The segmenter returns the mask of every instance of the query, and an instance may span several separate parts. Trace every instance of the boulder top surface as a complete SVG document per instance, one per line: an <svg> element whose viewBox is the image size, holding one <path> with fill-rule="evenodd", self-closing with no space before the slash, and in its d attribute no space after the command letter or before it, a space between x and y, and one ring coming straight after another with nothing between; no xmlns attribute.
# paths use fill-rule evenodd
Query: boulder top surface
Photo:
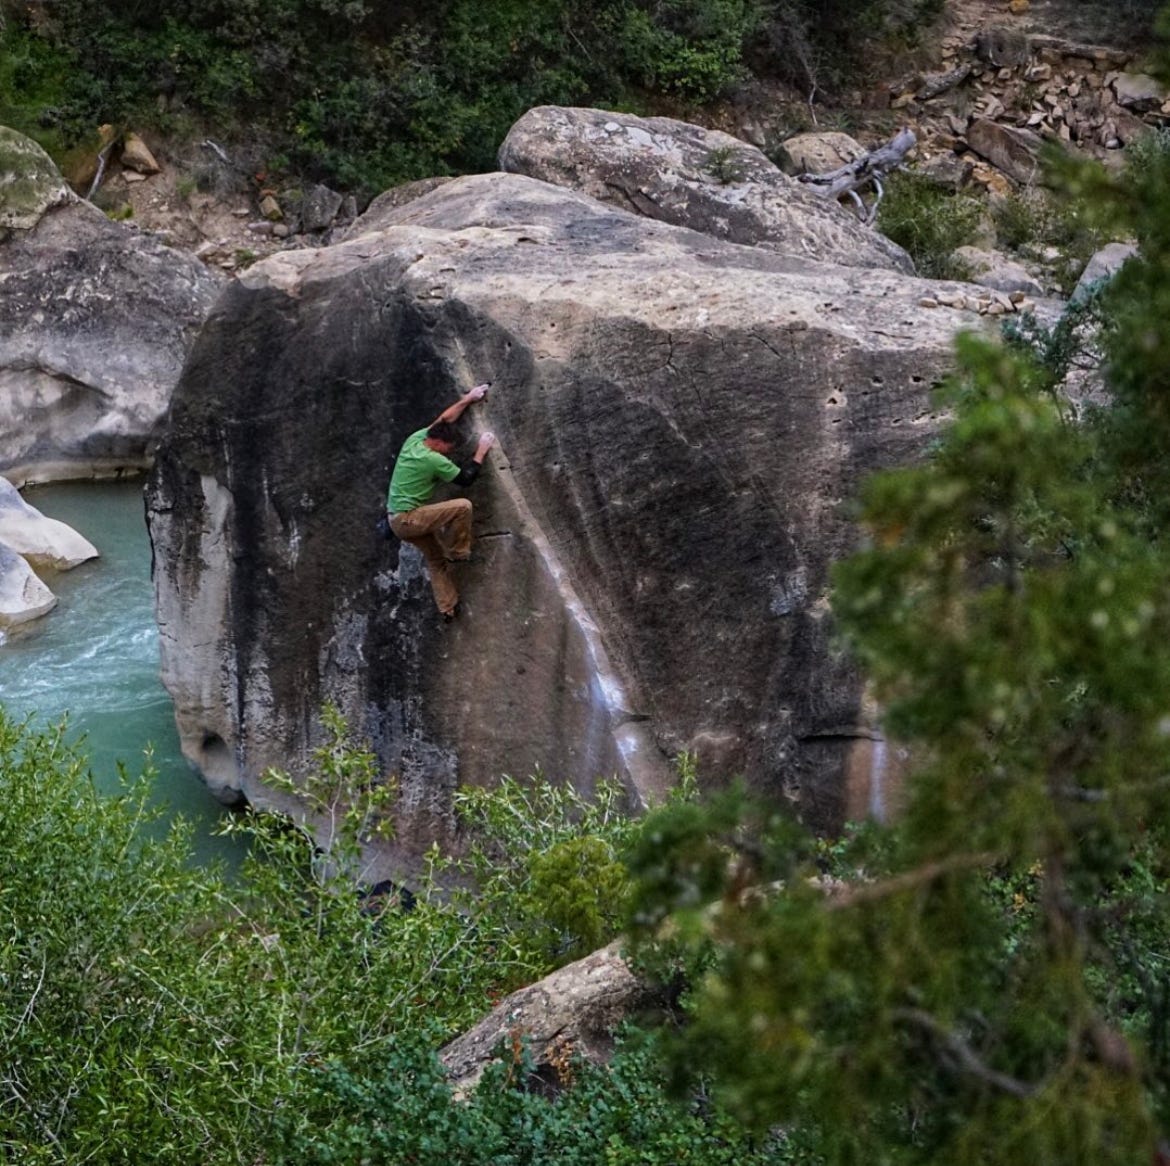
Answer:
<svg viewBox="0 0 1170 1166"><path fill-rule="evenodd" d="M718 239L755 246L798 258L869 269L891 269L911 274L914 265L904 250L862 222L848 209L785 174L760 149L723 132L664 117L645 118L598 109L546 106L531 108L513 126L499 149L498 167L582 192L598 200L659 221L692 228Z"/></svg>

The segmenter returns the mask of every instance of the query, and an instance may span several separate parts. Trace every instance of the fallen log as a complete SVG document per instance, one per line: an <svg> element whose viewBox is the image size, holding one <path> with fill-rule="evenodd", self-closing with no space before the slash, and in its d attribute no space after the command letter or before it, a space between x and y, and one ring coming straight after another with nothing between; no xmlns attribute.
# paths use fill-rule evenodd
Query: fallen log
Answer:
<svg viewBox="0 0 1170 1166"><path fill-rule="evenodd" d="M922 84L915 94L916 99L923 102L931 100L949 91L966 81L975 68L969 61L950 71L925 77Z"/></svg>
<svg viewBox="0 0 1170 1166"><path fill-rule="evenodd" d="M438 1054L458 1098L470 1092L501 1046L517 1055L521 1042L529 1047L536 1075L555 1089L559 1074L573 1056L582 1057L594 1063L606 1063L613 1049L612 1030L650 998L649 988L634 974L622 956L617 941L555 972L539 982L511 994L473 1028L444 1047Z"/></svg>

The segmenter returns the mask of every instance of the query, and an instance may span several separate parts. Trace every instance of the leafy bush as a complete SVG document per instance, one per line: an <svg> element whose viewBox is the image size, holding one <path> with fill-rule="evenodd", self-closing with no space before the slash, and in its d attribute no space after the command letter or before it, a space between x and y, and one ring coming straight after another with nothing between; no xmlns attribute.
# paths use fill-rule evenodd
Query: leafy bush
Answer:
<svg viewBox="0 0 1170 1166"><path fill-rule="evenodd" d="M747 49L758 68L791 68L784 36L794 28L809 61L830 61L836 76L855 71L879 33L902 37L937 7L937 0L868 0L861 8L836 0L825 13L813 0L495 0L444 0L436 5L377 6L365 0L208 0L165 0L152 6L133 1L56 0L25 11L14 7L4 34L9 53L0 65L0 103L22 127L50 118L66 145L85 140L100 123L210 130L218 137L263 146L305 175L366 195L407 179L491 169L504 133L526 109L543 104L579 104L615 108L644 108L655 94L697 104L725 96L747 75Z"/></svg>
<svg viewBox="0 0 1170 1166"><path fill-rule="evenodd" d="M506 777L492 790L469 787L456 793L456 809L468 837L467 855L454 865L480 896L498 905L489 922L500 928L499 945L503 958L515 958L519 965L537 967L565 963L605 944L617 935L627 915L629 884L621 855L640 826L627 812L626 794L616 783L602 782L588 800L569 786L556 786L538 775L528 784ZM689 797L689 789L676 796Z"/></svg>
<svg viewBox="0 0 1170 1166"><path fill-rule="evenodd" d="M460 900L444 889L453 871L436 857L412 894L360 894L359 840L379 828L395 789L375 774L368 753L349 741L339 717L326 710L327 737L306 794L332 839L326 855L302 827L273 816L249 814L234 822L254 843L238 883L192 865L189 830L181 825L148 841L150 775L126 782L120 798L101 797L90 782L84 757L65 744L61 731L38 732L0 716L0 1078L0 1161L68 1166L78 1162L253 1163L272 1146L283 1115L302 1112L302 1091L319 1089L311 1067L328 1063L367 1067L385 1057L390 1039L439 1041L477 1020L502 994L551 970L572 945L609 937L625 891L613 848L633 827L604 796L597 807L541 788L476 794L470 816L487 825L473 851L486 864L489 845L516 845L509 862Z"/></svg>
<svg viewBox="0 0 1170 1166"><path fill-rule="evenodd" d="M504 1051L466 1101L456 1103L428 1043L413 1037L393 1040L378 1061L357 1072L341 1064L311 1071L304 1108L287 1113L279 1162L311 1165L360 1161L366 1166L396 1166L404 1162L450 1163L454 1166L539 1166L554 1161L561 1166L775 1166L809 1160L785 1134L754 1137L705 1100L677 1101L669 1097L652 1044L624 1042L608 1069L571 1063L572 1085L553 1096L525 1089L526 1060L523 1046Z"/></svg>
<svg viewBox="0 0 1170 1166"><path fill-rule="evenodd" d="M1143 184L1152 180L1156 181L1159 172L1165 168L1170 157L1170 127L1160 126L1150 129L1128 144L1124 156L1126 173L1137 182Z"/></svg>
<svg viewBox="0 0 1170 1166"><path fill-rule="evenodd" d="M964 279L970 272L952 255L957 248L970 243L976 238L982 211L978 201L963 195L948 193L927 180L906 171L890 176L885 196L878 209L877 225L881 231L910 254L921 276L938 279Z"/></svg>
<svg viewBox="0 0 1170 1166"><path fill-rule="evenodd" d="M60 153L63 143L55 128L60 116L57 106L62 99L69 72L68 54L15 24L6 27L0 26L0 123L31 137L51 153Z"/></svg>
<svg viewBox="0 0 1170 1166"><path fill-rule="evenodd" d="M1148 166L1114 179L1095 167L1078 168L1090 221L1135 235L1141 247L1099 297L1109 404L1073 425L1054 390L1078 326L1001 345L968 334L958 340L958 374L943 402L953 415L927 460L867 481L860 510L866 543L834 573L833 613L884 710L885 727L913 758L903 817L846 883L828 882L800 843L779 846L715 817L704 837L699 819L682 831L678 814L648 821L641 837L665 843L635 850L638 915L657 936L667 915L709 960L675 1054L681 1069L701 1059L719 1098L762 1124L815 1122L827 1161L1059 1166L1072 1160L1120 1166L1159 1158L1170 1113L1170 936L1165 905L1170 873L1167 690L1170 686L1170 558L1170 341L1163 323L1170 309L1170 155L1155 150ZM718 910L699 911L694 890L720 869L728 869Z"/></svg>
<svg viewBox="0 0 1170 1166"><path fill-rule="evenodd" d="M944 0L766 0L761 4L758 31L747 50L755 72L779 77L813 94L833 93L857 85L860 79L870 74L886 52L915 44L943 10Z"/></svg>
<svg viewBox="0 0 1170 1166"><path fill-rule="evenodd" d="M1041 258L1049 249L1060 254L1060 268L1056 273L1058 282L1065 294L1070 293L1087 261L1108 239L1079 201L1041 189L1033 188L1014 193L992 206L992 216L999 241L1008 248L1032 258Z"/></svg>
<svg viewBox="0 0 1170 1166"><path fill-rule="evenodd" d="M747 74L743 62L743 46L759 24L759 8L748 0L667 0L652 7L626 6L615 44L632 78L642 86L702 102L722 96Z"/></svg>

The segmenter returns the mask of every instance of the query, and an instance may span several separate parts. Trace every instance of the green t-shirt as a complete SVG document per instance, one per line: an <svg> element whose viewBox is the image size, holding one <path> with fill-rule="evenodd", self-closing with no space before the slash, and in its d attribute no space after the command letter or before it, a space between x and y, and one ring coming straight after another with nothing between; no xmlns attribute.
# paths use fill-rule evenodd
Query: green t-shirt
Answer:
<svg viewBox="0 0 1170 1166"><path fill-rule="evenodd" d="M403 444L393 471L388 494L388 508L391 514L405 513L425 504L430 498L438 481L451 482L460 472L460 467L443 455L427 447L424 443L428 431L425 427L410 435Z"/></svg>

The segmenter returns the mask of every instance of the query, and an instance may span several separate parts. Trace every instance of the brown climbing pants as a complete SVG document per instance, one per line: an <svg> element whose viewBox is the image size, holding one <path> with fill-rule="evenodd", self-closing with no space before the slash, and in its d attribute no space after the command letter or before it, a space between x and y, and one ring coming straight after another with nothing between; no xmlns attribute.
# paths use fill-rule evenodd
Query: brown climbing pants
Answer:
<svg viewBox="0 0 1170 1166"><path fill-rule="evenodd" d="M458 600L458 591L452 578L449 562L470 558L472 503L464 497L447 501L427 504L410 511L390 516L390 527L397 537L418 547L426 561L436 605L443 614L453 614Z"/></svg>

